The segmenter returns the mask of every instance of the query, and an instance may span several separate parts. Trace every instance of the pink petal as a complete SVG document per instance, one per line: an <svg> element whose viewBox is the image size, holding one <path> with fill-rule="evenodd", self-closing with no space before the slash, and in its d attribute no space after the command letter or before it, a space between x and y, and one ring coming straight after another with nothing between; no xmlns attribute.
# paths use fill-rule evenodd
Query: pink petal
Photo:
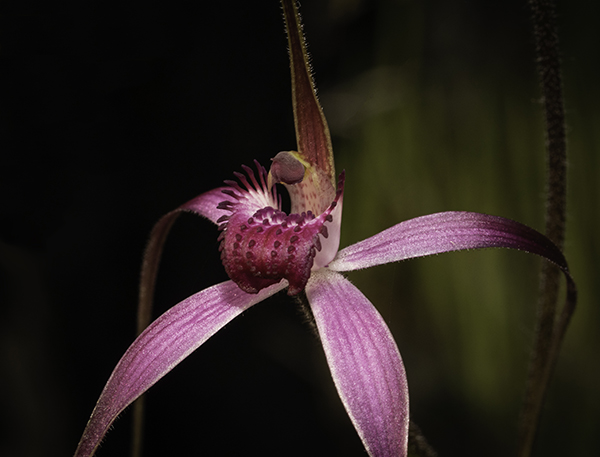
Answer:
<svg viewBox="0 0 600 457"><path fill-rule="evenodd" d="M370 456L405 456L407 451L409 416L409 401L406 375L397 346L386 324L375 308L361 292L340 274L324 269L313 272L306 289L306 293L311 306L336 388L351 419Z"/></svg>
<svg viewBox="0 0 600 457"><path fill-rule="evenodd" d="M347 247L339 252L335 259L330 263L329 268L335 271L350 271L402 260L453 251L470 249L499 247L516 249L539 255L557 264L563 271L567 272L566 260L558 248L546 237L532 228L506 218L471 212L443 212L419 217L402 222L369 238Z"/></svg>
<svg viewBox="0 0 600 457"><path fill-rule="evenodd" d="M398 224L372 237L354 244L340 251L328 267L334 271L349 271L412 258L453 251L470 249L499 247L516 249L538 255L556 264L564 273L567 283L566 300L562 322L567 323L568 317L576 305L577 297L576 285L570 274L566 260L561 251L545 236L530 227L506 218L471 212L442 212L412 219Z"/></svg>
<svg viewBox="0 0 600 457"><path fill-rule="evenodd" d="M119 413L226 324L246 309L285 288L288 284L284 281L251 295L244 293L231 281L226 281L195 294L176 305L153 322L131 345L120 360L104 388L83 434L75 454L76 457L91 456L94 452L110 426Z"/></svg>

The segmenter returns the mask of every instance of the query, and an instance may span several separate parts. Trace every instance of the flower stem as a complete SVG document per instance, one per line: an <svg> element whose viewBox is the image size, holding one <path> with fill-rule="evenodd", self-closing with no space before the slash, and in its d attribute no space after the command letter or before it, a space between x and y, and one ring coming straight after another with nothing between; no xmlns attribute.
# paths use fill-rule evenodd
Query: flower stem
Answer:
<svg viewBox="0 0 600 457"><path fill-rule="evenodd" d="M530 0L536 50L536 58L540 81L546 124L547 171L548 175L546 210L546 235L562 250L564 242L566 211L566 152L565 123L557 32L555 21L555 8L553 0ZM560 315L557 306L557 302L560 282L560 270L545 260L541 272L534 342L530 362L524 402L522 406L518 439L518 456L527 457L531 455L538 426L541 409L558 355L562 340L574 308L574 301L568 300Z"/></svg>

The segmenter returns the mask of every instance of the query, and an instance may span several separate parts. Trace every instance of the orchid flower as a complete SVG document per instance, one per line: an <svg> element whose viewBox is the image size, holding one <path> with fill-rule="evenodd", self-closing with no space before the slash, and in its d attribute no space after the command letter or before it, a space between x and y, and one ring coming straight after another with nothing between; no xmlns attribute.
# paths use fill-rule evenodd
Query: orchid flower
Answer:
<svg viewBox="0 0 600 457"><path fill-rule="evenodd" d="M237 181L225 181L225 185L196 197L162 218L153 229L143 267L140 301L147 302L152 291L163 242L176 216L183 211L196 213L219 225L220 258L230 279L201 291L180 302L150 324L129 347L115 368L100 396L75 453L77 457L92 456L118 414L230 321L252 306L285 289L289 295L306 294L338 394L369 455L374 456L405 456L407 452L409 417L408 382L400 354L391 332L374 306L342 273L406 259L459 250L495 247L514 248L539 255L559 265L567 278L568 300L574 300L575 290L565 259L558 248L540 233L517 222L500 217L468 212L445 212L418 217L398 224L374 236L339 250L345 174L336 179L329 129L315 93L315 88L307 62L307 54L295 0L283 0L283 6L290 51L294 116L298 151L282 151L274 157L269 172L255 161L256 173L249 167L244 167L245 174L236 173ZM275 183L281 183L290 194L291 214L283 212Z"/></svg>

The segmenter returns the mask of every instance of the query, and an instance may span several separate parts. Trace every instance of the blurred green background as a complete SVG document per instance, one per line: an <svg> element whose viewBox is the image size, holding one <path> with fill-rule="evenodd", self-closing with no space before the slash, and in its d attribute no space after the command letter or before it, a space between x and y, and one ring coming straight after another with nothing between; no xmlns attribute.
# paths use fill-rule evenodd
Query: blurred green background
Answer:
<svg viewBox="0 0 600 457"><path fill-rule="evenodd" d="M63 456L72 453L97 398L114 365L133 339L138 275L143 248L153 223L163 214L196 195L215 186L255 158L264 164L279 151L295 148L285 36L278 1L263 2L124 2L117 7L103 3L20 4L6 13L0 56L3 70L0 187L0 292L2 349L0 453L4 456ZM509 217L542 231L544 207L544 129L527 2L347 0L304 1L301 8L321 100L332 131L337 168L347 173L342 240L343 247L408 218L441 211L469 210ZM440 255L349 274L385 317L396 339L408 371L412 417L441 456L507 456L514 450L517 420L531 344L540 260L520 252L491 250ZM282 295L251 309L208 342L149 392L147 455L362 455L364 451L335 393L320 346L295 303ZM600 451L600 397L598 283L600 248L598 241L600 116L597 3L577 0L557 4L568 130L569 198L566 255L580 292L579 306L567 335L543 415L536 455L597 455ZM219 262L214 226L187 215L175 226L167 244L157 290L157 313L198 290L226 279ZM97 455L128 455L129 413L124 413Z"/></svg>
<svg viewBox="0 0 600 457"><path fill-rule="evenodd" d="M469 210L505 216L543 230L545 164L543 135L544 127L526 4L508 2L383 2L374 18L375 28L368 43L357 44L358 53L347 56L342 65L346 75L322 91L322 99L335 136L338 165L347 170L348 177L342 246L364 238L402 220L433 212L452 210ZM446 441L456 439L465 445L464 454L457 448L452 455L507 455L512 449L532 333L539 261L521 253L498 251L450 254L392 265L349 275L383 313L397 338L410 375L412 416L443 456ZM585 2L558 3L558 12L568 130L569 196L566 254L579 287L580 304L567 337L543 417L536 455L594 455L599 451L598 420L600 372L598 360L598 267L600 248L597 239L599 199L598 92L593 82L600 76L599 60L589 16L595 14Z"/></svg>

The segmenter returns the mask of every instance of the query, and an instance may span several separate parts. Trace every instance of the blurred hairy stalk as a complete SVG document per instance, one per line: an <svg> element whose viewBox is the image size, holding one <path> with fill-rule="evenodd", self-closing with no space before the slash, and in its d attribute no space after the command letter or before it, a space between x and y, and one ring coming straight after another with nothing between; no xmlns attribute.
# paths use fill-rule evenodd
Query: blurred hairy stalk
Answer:
<svg viewBox="0 0 600 457"><path fill-rule="evenodd" d="M550 0L530 0L536 51L536 59L541 88L542 101L545 113L546 131L547 177L545 226L546 234L561 250L564 246L566 211L566 152L565 121L554 2ZM560 282L560 273L557 267L545 261L541 269L539 298L537 308L535 338L530 361L525 395L520 418L518 442L518 456L523 457L531 455L539 422L540 414L543 403L566 329L574 308L568 301L562 311L557 307Z"/></svg>

